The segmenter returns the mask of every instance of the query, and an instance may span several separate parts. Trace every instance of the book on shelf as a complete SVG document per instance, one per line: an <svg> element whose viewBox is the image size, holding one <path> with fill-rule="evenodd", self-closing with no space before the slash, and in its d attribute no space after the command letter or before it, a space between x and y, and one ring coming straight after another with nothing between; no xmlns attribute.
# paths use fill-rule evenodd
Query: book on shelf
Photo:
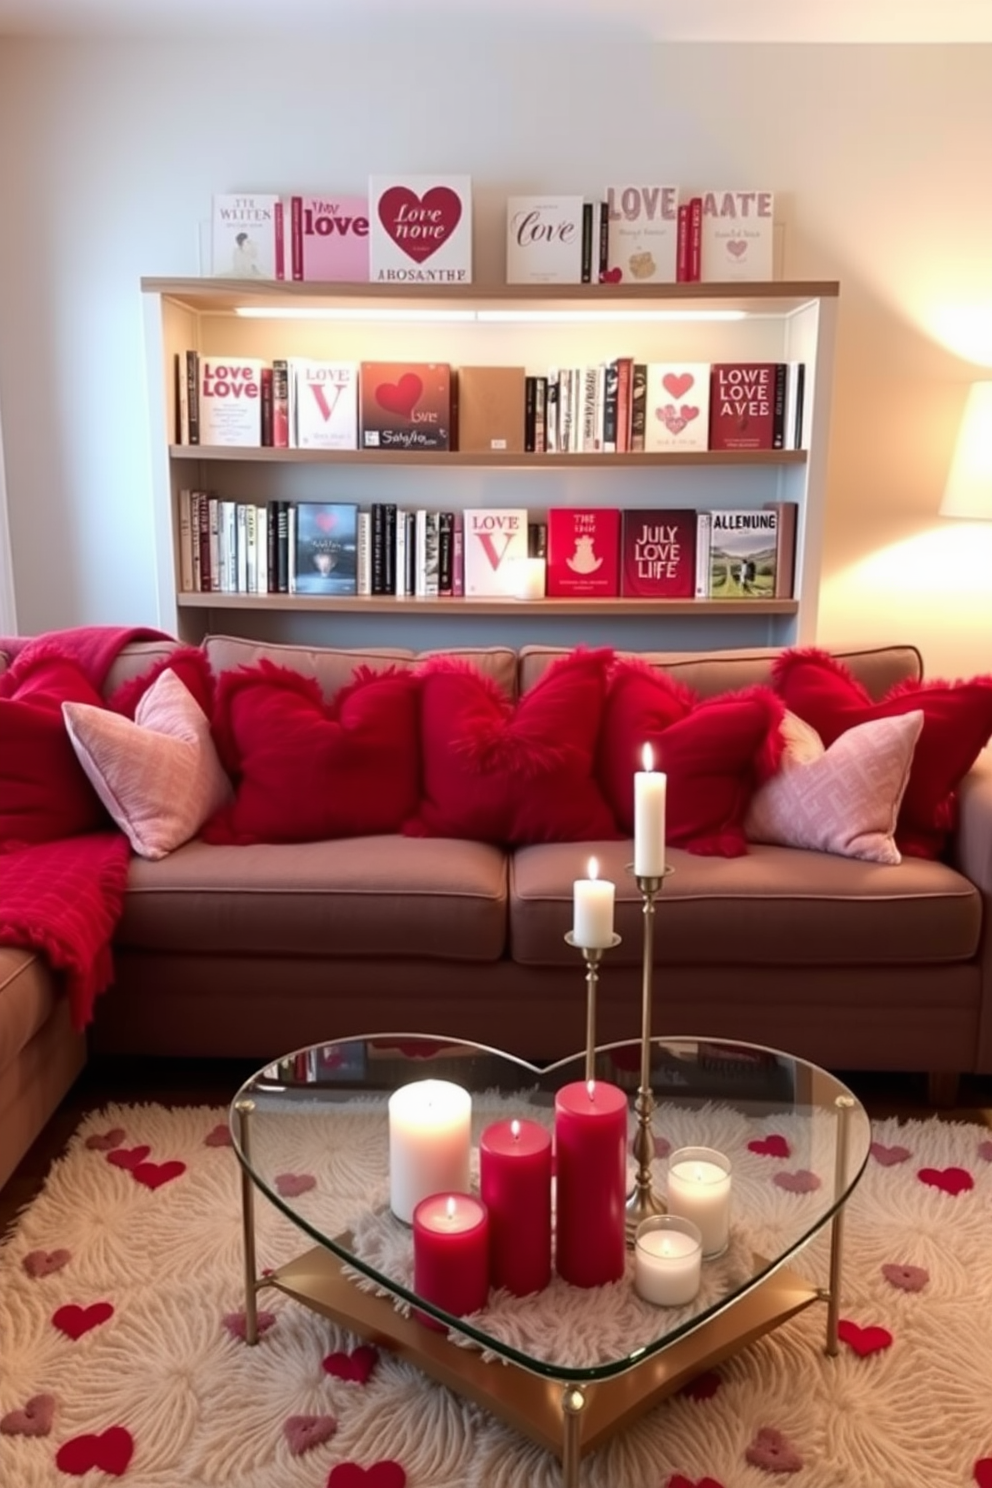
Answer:
<svg viewBox="0 0 992 1488"><path fill-rule="evenodd" d="M285 278L285 242L283 201L277 194L219 194L212 197L212 222L211 271L213 276L240 279L280 280Z"/></svg>
<svg viewBox="0 0 992 1488"><path fill-rule="evenodd" d="M787 363L784 417L784 436L783 447L792 451L805 448L804 427L805 399L805 364L797 361Z"/></svg>
<svg viewBox="0 0 992 1488"><path fill-rule="evenodd" d="M581 283L583 264L583 198L579 196L512 196L507 199L507 235L506 280L508 284L539 283Z"/></svg>
<svg viewBox="0 0 992 1488"><path fill-rule="evenodd" d="M466 284L472 283L472 194L470 177L417 175L404 177L372 176L369 183L370 263L369 278L377 282L405 283Z"/></svg>
<svg viewBox="0 0 992 1488"><path fill-rule="evenodd" d="M202 445L261 447L261 375L264 361L256 358L204 355L199 358L198 375L198 442Z"/></svg>
<svg viewBox="0 0 992 1488"><path fill-rule="evenodd" d="M774 510L714 509L710 513L709 570L709 599L771 599L775 597L778 548L778 512Z"/></svg>
<svg viewBox="0 0 992 1488"><path fill-rule="evenodd" d="M362 362L360 369L360 424L361 446L364 450L393 449L408 451L451 449L451 371L447 364L384 363Z"/></svg>
<svg viewBox="0 0 992 1488"><path fill-rule="evenodd" d="M715 363L711 366L709 449L716 451L774 450L784 447L785 407L787 369L785 363Z"/></svg>
<svg viewBox="0 0 992 1488"><path fill-rule="evenodd" d="M552 597L609 597L618 595L620 587L620 510L612 508L584 508L554 507L549 510L547 529L547 596Z"/></svg>
<svg viewBox="0 0 992 1488"><path fill-rule="evenodd" d="M773 278L774 215L774 193L767 191L722 191L708 191L702 195L701 260L699 278L709 282L768 281Z"/></svg>
<svg viewBox="0 0 992 1488"><path fill-rule="evenodd" d="M524 452L525 414L525 369L521 366L460 366L452 382L457 411L452 421L457 427L457 449L463 452L485 454L518 454Z"/></svg>
<svg viewBox="0 0 992 1488"><path fill-rule="evenodd" d="M694 598L696 591L696 563L697 513L695 509L624 509L622 516L622 546L621 593L628 597L653 597L673 599Z"/></svg>
<svg viewBox="0 0 992 1488"><path fill-rule="evenodd" d="M357 363L324 361L306 358L290 358L289 362L291 425L291 442L294 447L305 449L315 448L353 450L358 448L358 401L359 369Z"/></svg>
<svg viewBox="0 0 992 1488"><path fill-rule="evenodd" d="M332 283L369 281L370 272L368 200L365 196L295 195L290 198L291 270L293 280Z"/></svg>
<svg viewBox="0 0 992 1488"><path fill-rule="evenodd" d="M606 282L669 283L676 281L678 230L678 186L619 184L607 189L606 213L608 225L608 249L606 266L602 276Z"/></svg>
<svg viewBox="0 0 992 1488"><path fill-rule="evenodd" d="M793 598L795 593L795 573L799 503L788 501L770 501L764 503L764 509L776 512L778 517L777 530L775 584L774 598Z"/></svg>
<svg viewBox="0 0 992 1488"><path fill-rule="evenodd" d="M705 451L709 446L710 368L709 363L650 363L647 368L645 435L644 449L649 452L678 451Z"/></svg>
<svg viewBox="0 0 992 1488"><path fill-rule="evenodd" d="M464 593L466 597L507 596L513 594L514 562L528 557L528 513L526 509L511 509L469 508L464 512L463 535L463 557Z"/></svg>
<svg viewBox="0 0 992 1488"><path fill-rule="evenodd" d="M295 512L295 543L290 542L290 550L295 557L295 592L301 594L326 595L354 595L357 591L357 504L301 502L291 505L290 510ZM288 536L293 537L290 522Z"/></svg>

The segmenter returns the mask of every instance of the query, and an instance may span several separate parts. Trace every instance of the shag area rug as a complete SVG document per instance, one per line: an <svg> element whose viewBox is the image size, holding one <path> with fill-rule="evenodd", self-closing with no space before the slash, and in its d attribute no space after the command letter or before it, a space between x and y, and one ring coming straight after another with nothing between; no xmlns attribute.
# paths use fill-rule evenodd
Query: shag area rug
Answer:
<svg viewBox="0 0 992 1488"><path fill-rule="evenodd" d="M4 1488L102 1487L119 1480L130 1488L538 1488L557 1488L561 1469L553 1457L387 1353L377 1351L275 1292L261 1292L263 1338L255 1349L244 1344L239 1167L228 1143L224 1110L113 1106L87 1119L0 1253L0 1485ZM582 1488L769 1488L787 1482L817 1488L992 1488L992 1135L980 1127L936 1122L877 1123L867 1170L847 1210L841 1355L823 1355L825 1307L815 1306L651 1412L582 1463ZM260 1266L278 1265L311 1243L261 1197L256 1217ZM322 1156L301 1146L285 1156L297 1192L321 1193ZM766 1172L770 1219L789 1195L773 1179L783 1162L770 1142L753 1182ZM794 1264L821 1283L826 1281L826 1240L818 1239Z"/></svg>

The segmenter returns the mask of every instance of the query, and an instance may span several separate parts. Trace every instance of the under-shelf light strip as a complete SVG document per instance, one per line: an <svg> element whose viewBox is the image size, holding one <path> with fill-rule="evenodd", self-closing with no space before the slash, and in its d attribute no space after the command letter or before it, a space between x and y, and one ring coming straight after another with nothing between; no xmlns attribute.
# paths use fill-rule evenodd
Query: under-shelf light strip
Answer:
<svg viewBox="0 0 992 1488"><path fill-rule="evenodd" d="M271 319L328 320L341 322L570 324L735 321L745 319L747 313L740 310L658 310L616 309L532 310L505 308L495 309L447 309L443 308L401 309L342 307L291 307L241 306L234 309L237 315L248 318Z"/></svg>

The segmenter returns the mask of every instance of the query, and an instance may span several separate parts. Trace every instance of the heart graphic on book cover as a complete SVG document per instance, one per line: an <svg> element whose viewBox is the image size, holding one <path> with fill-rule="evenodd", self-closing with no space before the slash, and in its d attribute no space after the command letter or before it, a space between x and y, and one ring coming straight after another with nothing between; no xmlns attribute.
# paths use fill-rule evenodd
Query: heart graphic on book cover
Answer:
<svg viewBox="0 0 992 1488"><path fill-rule="evenodd" d="M421 197L407 187L395 186L385 191L378 201L378 212L383 228L399 248L418 264L430 257L452 236L462 216L462 204L458 194L449 187L441 186L431 188Z"/></svg>
<svg viewBox="0 0 992 1488"><path fill-rule="evenodd" d="M409 372L402 375L398 382L380 384L376 389L375 398L378 405L386 411L409 419L423 391L423 380L415 373Z"/></svg>
<svg viewBox="0 0 992 1488"><path fill-rule="evenodd" d="M747 251L747 244L745 240L737 239L727 240L727 252L737 259L743 258Z"/></svg>
<svg viewBox="0 0 992 1488"><path fill-rule="evenodd" d="M690 373L675 374L669 373L662 378L663 387L673 398L678 399L684 396L694 384L696 378Z"/></svg>
<svg viewBox="0 0 992 1488"><path fill-rule="evenodd" d="M618 266L601 272L599 277L601 283L618 283L622 281L623 277L623 270Z"/></svg>

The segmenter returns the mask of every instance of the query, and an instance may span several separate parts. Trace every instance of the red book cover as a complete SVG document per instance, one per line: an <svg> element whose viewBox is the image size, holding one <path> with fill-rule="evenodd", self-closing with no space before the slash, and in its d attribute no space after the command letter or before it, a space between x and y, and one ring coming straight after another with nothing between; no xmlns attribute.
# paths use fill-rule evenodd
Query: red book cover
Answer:
<svg viewBox="0 0 992 1488"><path fill-rule="evenodd" d="M620 525L621 514L618 508L550 508L548 516L548 542L547 595L551 597L610 597L619 595Z"/></svg>
<svg viewBox="0 0 992 1488"><path fill-rule="evenodd" d="M774 400L777 363L714 363L711 369L709 450L772 450L774 438Z"/></svg>
<svg viewBox="0 0 992 1488"><path fill-rule="evenodd" d="M701 275L702 208L702 197L693 197L689 204L688 280L692 282L699 282Z"/></svg>
<svg viewBox="0 0 992 1488"><path fill-rule="evenodd" d="M689 203L683 203L678 206L677 232L676 280L681 283L689 281L689 249L690 207Z"/></svg>
<svg viewBox="0 0 992 1488"><path fill-rule="evenodd" d="M697 512L693 509L624 510L622 525L622 594L626 597L694 598L695 593Z"/></svg>

